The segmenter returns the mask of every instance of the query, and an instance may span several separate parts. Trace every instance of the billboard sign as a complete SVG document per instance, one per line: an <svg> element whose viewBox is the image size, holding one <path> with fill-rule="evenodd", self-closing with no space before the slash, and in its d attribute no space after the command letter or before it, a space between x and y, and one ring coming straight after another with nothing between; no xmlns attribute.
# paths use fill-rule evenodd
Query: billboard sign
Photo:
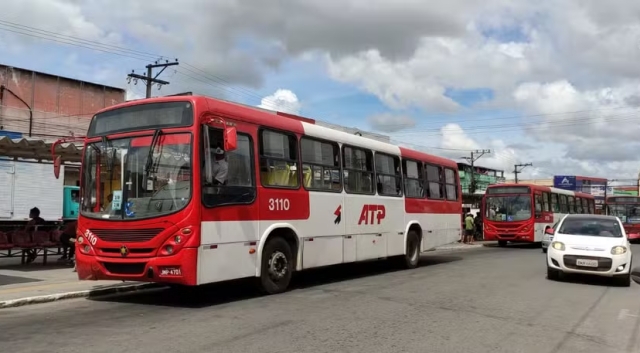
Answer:
<svg viewBox="0 0 640 353"><path fill-rule="evenodd" d="M577 185L576 184L576 177L574 176L565 176L562 175L558 176L554 176L554 187L567 190L575 190Z"/></svg>

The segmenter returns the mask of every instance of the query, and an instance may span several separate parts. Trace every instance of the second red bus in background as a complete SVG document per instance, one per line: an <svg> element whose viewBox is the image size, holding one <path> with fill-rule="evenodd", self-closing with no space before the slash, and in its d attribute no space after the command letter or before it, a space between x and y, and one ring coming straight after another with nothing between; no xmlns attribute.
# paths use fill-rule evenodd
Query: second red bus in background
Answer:
<svg viewBox="0 0 640 353"><path fill-rule="evenodd" d="M522 184L496 184L488 187L483 198L482 207L484 214L484 239L498 241L500 246L506 246L508 242L529 243L542 243L544 252L552 239L545 239L545 229L551 227L567 214L595 214L595 200L593 195L538 185Z"/></svg>

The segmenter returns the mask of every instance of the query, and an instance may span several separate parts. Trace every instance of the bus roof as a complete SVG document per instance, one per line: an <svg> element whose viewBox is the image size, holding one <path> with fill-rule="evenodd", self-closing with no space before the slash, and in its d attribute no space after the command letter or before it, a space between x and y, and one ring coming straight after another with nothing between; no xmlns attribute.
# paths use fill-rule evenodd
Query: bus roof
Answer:
<svg viewBox="0 0 640 353"><path fill-rule="evenodd" d="M431 162L457 170L457 163L453 160L433 155L369 138L356 135L322 126L316 124L315 120L287 113L268 110L242 104L200 95L193 95L189 96L169 96L129 101L100 110L97 114L115 109L149 103L172 102L191 102L196 106L206 105L208 109L221 115L231 117L235 120L266 126L276 129L282 130L338 142L356 147L360 147L394 155L400 155L404 158L415 159L422 161ZM282 119L274 119L274 115L282 117Z"/></svg>
<svg viewBox="0 0 640 353"><path fill-rule="evenodd" d="M501 184L493 184L488 186L488 188L510 187L525 186L529 187L533 190L541 191L546 192L553 192L559 194L589 198L594 198L594 196L588 193L576 192L568 190L546 186L538 185L534 184L520 183L517 184L513 183L505 183Z"/></svg>

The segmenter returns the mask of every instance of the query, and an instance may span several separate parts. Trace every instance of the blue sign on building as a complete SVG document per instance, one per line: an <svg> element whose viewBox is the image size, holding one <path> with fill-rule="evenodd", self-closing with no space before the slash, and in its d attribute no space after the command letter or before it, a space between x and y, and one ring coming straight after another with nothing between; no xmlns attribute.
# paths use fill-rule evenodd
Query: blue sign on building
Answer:
<svg viewBox="0 0 640 353"><path fill-rule="evenodd" d="M11 139L19 139L23 137L23 134L19 132L8 131L6 130L0 130L0 137L7 137Z"/></svg>
<svg viewBox="0 0 640 353"><path fill-rule="evenodd" d="M565 176L562 175L558 176L554 176L554 187L563 189L568 190L575 191L577 186L576 177L577 176Z"/></svg>

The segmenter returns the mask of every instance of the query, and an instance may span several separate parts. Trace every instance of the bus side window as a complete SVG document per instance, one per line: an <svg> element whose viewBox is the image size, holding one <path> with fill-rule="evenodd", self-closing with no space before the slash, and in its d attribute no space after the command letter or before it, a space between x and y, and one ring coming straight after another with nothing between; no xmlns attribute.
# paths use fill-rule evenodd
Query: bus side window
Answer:
<svg viewBox="0 0 640 353"><path fill-rule="evenodd" d="M568 209L569 213L573 214L576 213L576 201L574 196L567 196L567 201L568 199L567 205L568 203Z"/></svg>
<svg viewBox="0 0 640 353"><path fill-rule="evenodd" d="M265 129L260 131L259 153L261 174L261 181L263 186L272 187L298 189L299 185L298 161L297 154L297 139L295 135Z"/></svg>
<svg viewBox="0 0 640 353"><path fill-rule="evenodd" d="M202 160L202 198L204 206L209 207L213 207L231 204L250 204L255 200L256 194L254 166L253 147L252 139L249 135L237 132L237 148L233 151L225 153L224 157L224 161L227 165L227 170L226 181L222 184L217 184L207 183L204 177L206 165L205 159L209 158L209 161L212 165L216 163L215 158L215 150L222 144L222 130L210 127L204 127L209 129L210 146L211 148L209 155L204 154ZM203 148L203 153L207 150Z"/></svg>
<svg viewBox="0 0 640 353"><path fill-rule="evenodd" d="M454 201L458 199L457 196L458 187L456 175L454 170L449 168L445 168L445 186L446 196L447 200L451 200Z"/></svg>
<svg viewBox="0 0 640 353"><path fill-rule="evenodd" d="M560 212L563 213L569 213L569 209L568 205L567 196L565 195L558 195L559 197Z"/></svg>
<svg viewBox="0 0 640 353"><path fill-rule="evenodd" d="M421 199L425 197L424 186L424 181L422 163L412 160L402 159L403 167L405 195L408 198L417 198Z"/></svg>
<svg viewBox="0 0 640 353"><path fill-rule="evenodd" d="M552 211L555 213L559 213L560 211L559 201L558 197L559 195L555 193L552 193L551 196L551 201Z"/></svg>
<svg viewBox="0 0 640 353"><path fill-rule="evenodd" d="M588 199L584 198L582 198L582 203L583 213L585 214L589 214Z"/></svg>
<svg viewBox="0 0 640 353"><path fill-rule="evenodd" d="M375 194L373 175L373 153L369 150L343 145L342 150L343 176L345 192L352 194L367 194L371 195Z"/></svg>
<svg viewBox="0 0 640 353"><path fill-rule="evenodd" d="M427 197L430 199L434 199L439 200L444 199L442 183L441 167L434 165L429 164L425 164L426 175L427 179Z"/></svg>
<svg viewBox="0 0 640 353"><path fill-rule="evenodd" d="M542 212L542 195L538 194L536 194L535 197L535 210L536 214Z"/></svg>
<svg viewBox="0 0 640 353"><path fill-rule="evenodd" d="M340 149L338 144L334 142L324 141L304 136L300 139L302 166L303 186L309 190L332 192L342 192L342 187L340 172Z"/></svg>
<svg viewBox="0 0 640 353"><path fill-rule="evenodd" d="M582 203L583 198L577 197L575 199L576 209L576 213L579 214L583 214Z"/></svg>
<svg viewBox="0 0 640 353"><path fill-rule="evenodd" d="M551 208L550 207L550 195L547 191L542 194L543 198L543 211L546 212L550 212Z"/></svg>
<svg viewBox="0 0 640 353"><path fill-rule="evenodd" d="M379 195L388 196L402 196L402 177L399 157L385 154L376 151L375 156L375 166L377 190Z"/></svg>

